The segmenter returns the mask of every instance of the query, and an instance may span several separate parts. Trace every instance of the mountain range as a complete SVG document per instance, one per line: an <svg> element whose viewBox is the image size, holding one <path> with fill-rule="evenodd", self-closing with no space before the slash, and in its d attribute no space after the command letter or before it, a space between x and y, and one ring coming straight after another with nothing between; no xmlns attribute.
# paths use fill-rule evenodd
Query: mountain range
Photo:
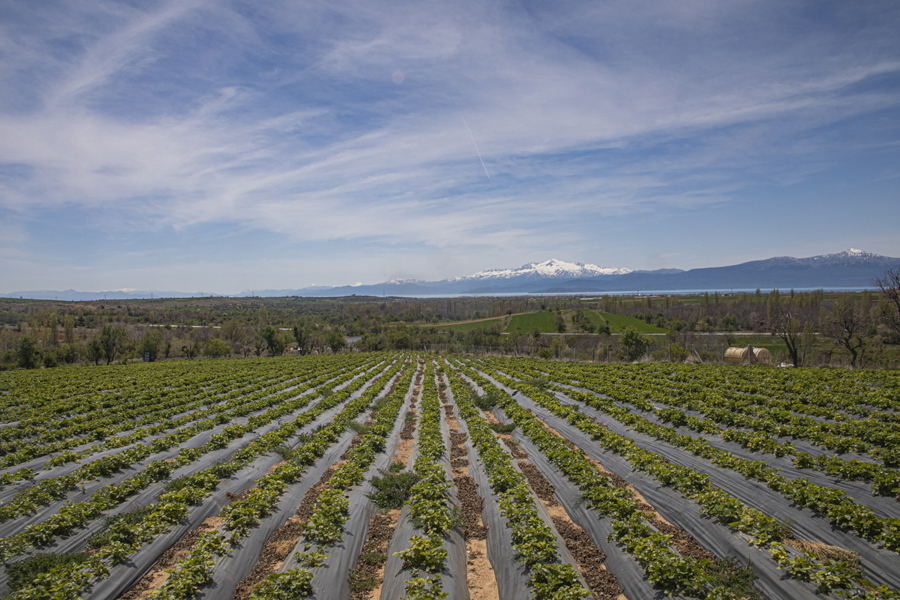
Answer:
<svg viewBox="0 0 900 600"><path fill-rule="evenodd" d="M672 269L642 271L619 267L601 267L593 264L571 263L554 259L513 268L488 269L465 277L454 277L438 281L426 281L411 279L393 280L378 284L287 289L248 290L236 295L242 297L304 296L309 297L372 296L445 296L479 294L545 294L662 292L792 289L873 289L873 278L882 276L887 270L900 268L900 258L892 258L852 248L842 252L805 258L777 257L729 266L686 270ZM210 293L136 290L129 289L100 292L53 291L49 290L6 293L0 297L70 300L75 301L109 299L210 296Z"/></svg>

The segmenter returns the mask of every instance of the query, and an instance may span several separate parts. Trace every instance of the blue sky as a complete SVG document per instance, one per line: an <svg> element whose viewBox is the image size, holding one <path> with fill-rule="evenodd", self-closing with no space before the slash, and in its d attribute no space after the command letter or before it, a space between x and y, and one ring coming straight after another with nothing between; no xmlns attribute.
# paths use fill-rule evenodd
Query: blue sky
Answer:
<svg viewBox="0 0 900 600"><path fill-rule="evenodd" d="M717 266L780 255L803 257L855 248L900 257L900 4L894 2L679 1L549 2L241 2L189 0L170 2L7 0L0 10L0 292L35 289L105 290L127 288L234 293L244 290L378 282L403 276L432 280L552 258L636 269Z"/></svg>

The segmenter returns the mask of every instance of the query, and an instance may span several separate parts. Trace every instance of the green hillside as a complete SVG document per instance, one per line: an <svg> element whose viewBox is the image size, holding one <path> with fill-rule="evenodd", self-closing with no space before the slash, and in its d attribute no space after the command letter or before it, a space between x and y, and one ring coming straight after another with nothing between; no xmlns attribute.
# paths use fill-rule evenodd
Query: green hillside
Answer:
<svg viewBox="0 0 900 600"><path fill-rule="evenodd" d="M634 328L641 333L666 333L667 330L654 326L634 317L602 312L600 314L609 326L611 333L621 333L625 327L630 326Z"/></svg>
<svg viewBox="0 0 900 600"><path fill-rule="evenodd" d="M555 314L550 311L539 311L537 312L513 315L506 329L508 333L532 333L536 327L543 333L556 333L555 318Z"/></svg>
<svg viewBox="0 0 900 600"><path fill-rule="evenodd" d="M448 331L465 332L483 329L487 329L498 324L502 330L506 317L498 317L493 319L488 319L471 322L461 323L449 323L429 325L423 325L422 329L433 329L437 331Z"/></svg>

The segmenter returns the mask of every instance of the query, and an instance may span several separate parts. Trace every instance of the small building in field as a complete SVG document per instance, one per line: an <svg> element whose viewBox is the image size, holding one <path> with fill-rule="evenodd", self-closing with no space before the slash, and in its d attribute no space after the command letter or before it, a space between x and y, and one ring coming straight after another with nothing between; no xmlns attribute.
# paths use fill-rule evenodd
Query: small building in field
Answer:
<svg viewBox="0 0 900 600"><path fill-rule="evenodd" d="M747 364L771 364L771 354L768 349L760 348L753 348L751 345L746 347L729 347L725 352L724 360L726 364L736 365Z"/></svg>

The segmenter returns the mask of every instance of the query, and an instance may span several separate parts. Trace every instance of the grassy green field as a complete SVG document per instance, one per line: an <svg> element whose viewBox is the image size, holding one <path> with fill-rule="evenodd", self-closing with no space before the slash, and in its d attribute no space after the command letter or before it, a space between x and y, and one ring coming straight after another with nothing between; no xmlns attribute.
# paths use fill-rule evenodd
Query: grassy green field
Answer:
<svg viewBox="0 0 900 600"><path fill-rule="evenodd" d="M630 326L634 328L641 333L666 333L667 330L654 326L634 317L601 312L600 314L609 326L611 333L621 333L625 327Z"/></svg>
<svg viewBox="0 0 900 600"><path fill-rule="evenodd" d="M497 317L497 318L466 323L456 323L440 324L422 325L422 329L433 329L439 331L450 331L465 332L482 329L486 329L498 324L503 328L506 317Z"/></svg>
<svg viewBox="0 0 900 600"><path fill-rule="evenodd" d="M513 315L510 319L506 316L466 323L454 323L424 324L420 326L424 329L433 329L439 331L446 331L467 332L491 327L498 323L503 328L504 324L508 322L503 330L507 333L532 333L536 327L543 333L556 333L555 312L547 310ZM626 326L631 326L643 333L665 333L666 330L648 324L636 318L590 310L584 312L592 322L601 327L608 323L611 334L621 333ZM562 311L571 332L571 311Z"/></svg>
<svg viewBox="0 0 900 600"><path fill-rule="evenodd" d="M779 352L783 353L784 356L787 356L787 348L784 342L779 337L746 336L748 337L736 337L732 346L738 347L745 347L752 344L754 348L765 348L771 352L773 361L777 359Z"/></svg>
<svg viewBox="0 0 900 600"><path fill-rule="evenodd" d="M594 310L586 310L585 313L590 321L599 328L605 326L606 322L602 316L598 312ZM612 333L612 327L610 327L611 331Z"/></svg>
<svg viewBox="0 0 900 600"><path fill-rule="evenodd" d="M514 315L506 329L508 333L532 333L536 327L543 333L556 333L555 318L555 314L551 311L538 311L538 312Z"/></svg>

